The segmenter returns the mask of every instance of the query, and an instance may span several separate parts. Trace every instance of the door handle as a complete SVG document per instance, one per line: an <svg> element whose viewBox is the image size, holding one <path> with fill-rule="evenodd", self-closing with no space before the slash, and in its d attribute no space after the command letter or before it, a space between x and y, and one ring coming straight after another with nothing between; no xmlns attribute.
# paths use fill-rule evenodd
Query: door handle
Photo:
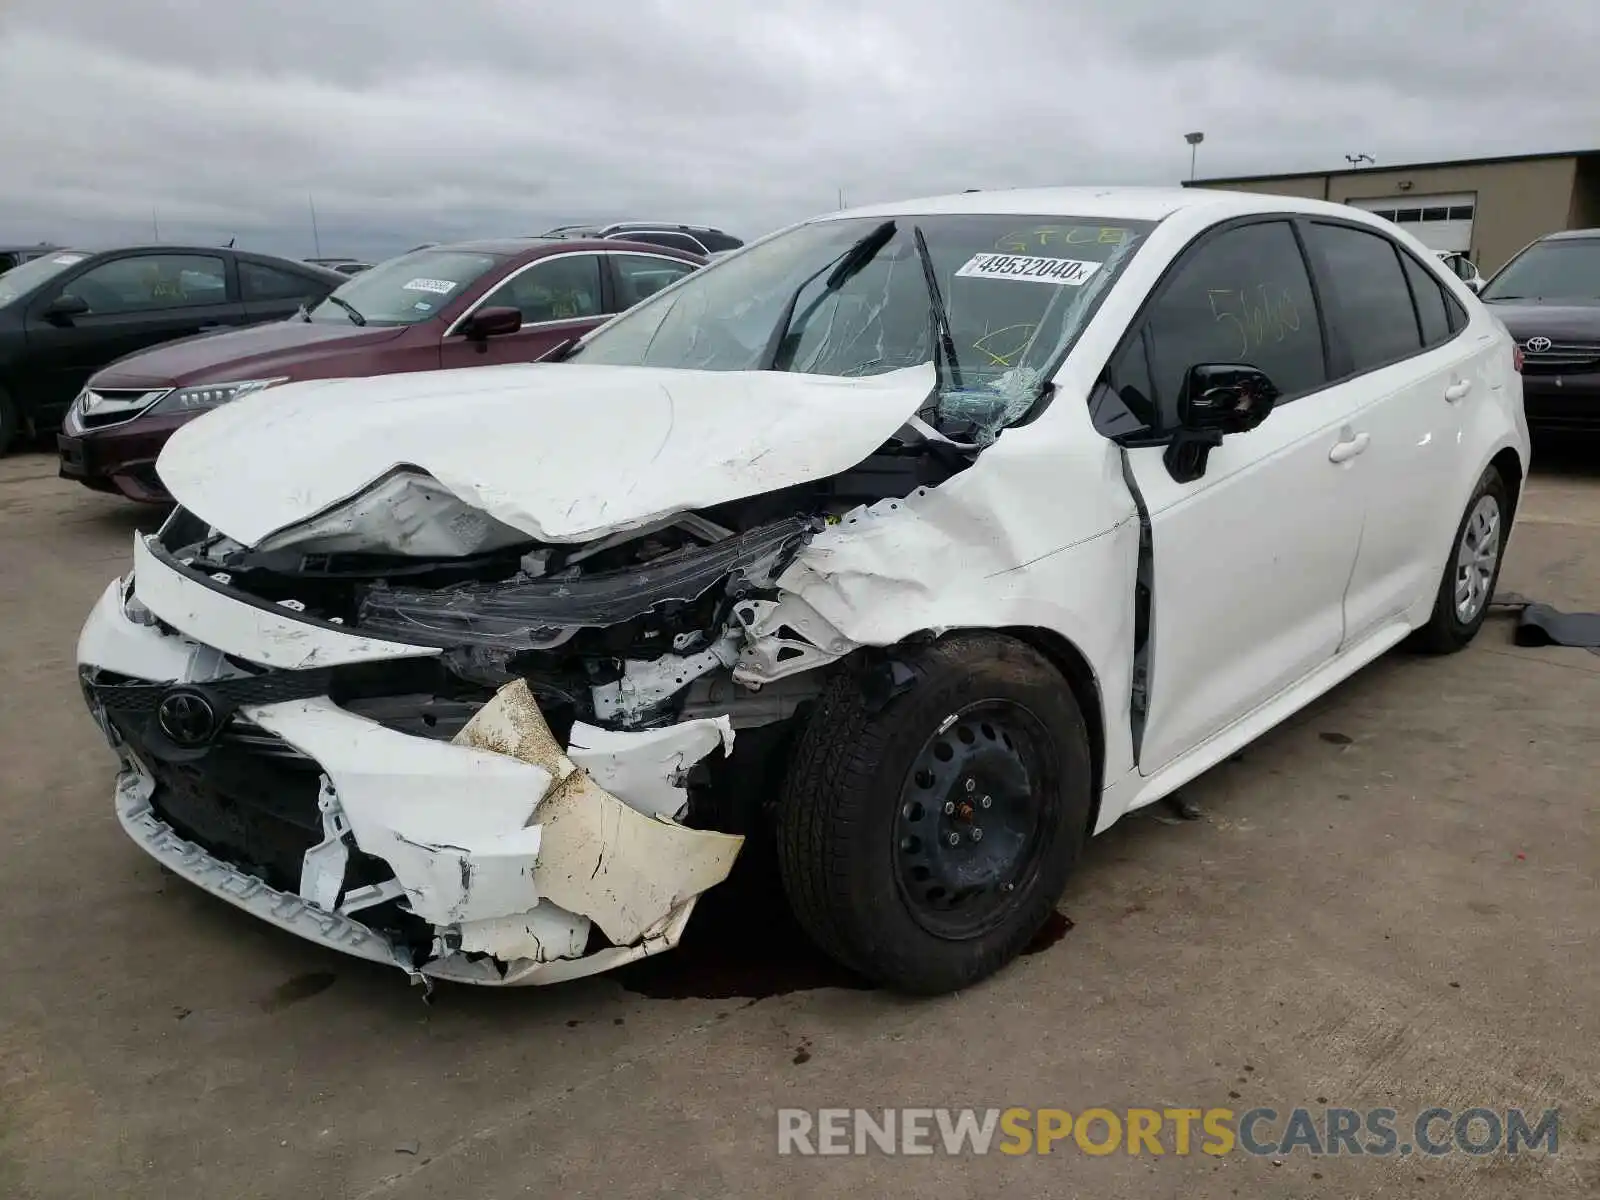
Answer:
<svg viewBox="0 0 1600 1200"><path fill-rule="evenodd" d="M1343 463L1359 455L1366 449L1370 442L1370 434L1364 432L1337 443L1329 450L1329 460L1334 463Z"/></svg>
<svg viewBox="0 0 1600 1200"><path fill-rule="evenodd" d="M1472 381L1468 379L1449 384L1443 393L1447 401L1456 402L1462 399L1471 391Z"/></svg>

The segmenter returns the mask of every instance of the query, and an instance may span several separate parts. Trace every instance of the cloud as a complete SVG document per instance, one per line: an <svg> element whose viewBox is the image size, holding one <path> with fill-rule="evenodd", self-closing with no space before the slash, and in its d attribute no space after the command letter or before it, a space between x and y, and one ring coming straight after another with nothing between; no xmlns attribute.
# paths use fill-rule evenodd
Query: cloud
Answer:
<svg viewBox="0 0 1600 1200"><path fill-rule="evenodd" d="M298 255L312 252L311 196L324 253L388 254L424 240L536 232L558 221L646 216L716 223L747 236L834 206L839 189L856 203L978 186L1172 181L1188 171L1184 131L1203 128L1202 175L1316 168L1361 151L1388 162L1582 147L1600 91L1584 55L1600 30L1600 7L1583 0L1545 0L1512 7L1347 0L1319 11L1261 0L1094 0L1072 7L1035 0L883 0L867 9L832 0L746 5L724 0L620 0L601 6L535 6L510 0L170 1L158 9L121 0L69 0L12 11L0 31L0 228L6 237L106 243L150 238L153 214L164 240L223 240Z"/></svg>

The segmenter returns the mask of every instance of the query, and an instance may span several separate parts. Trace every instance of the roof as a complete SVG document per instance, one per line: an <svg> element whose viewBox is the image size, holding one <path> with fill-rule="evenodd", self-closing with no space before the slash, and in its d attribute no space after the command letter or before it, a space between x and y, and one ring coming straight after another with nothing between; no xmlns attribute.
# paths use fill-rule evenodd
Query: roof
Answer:
<svg viewBox="0 0 1600 1200"><path fill-rule="evenodd" d="M889 217L914 214L937 215L964 215L1070 216L1100 219L1160 220L1179 210L1204 207L1230 209L1242 215L1254 212L1295 210L1320 211L1328 206L1320 202L1267 194L1198 189L1134 187L1064 187L979 191L908 200L829 213L814 219L821 220L856 217Z"/></svg>
<svg viewBox="0 0 1600 1200"><path fill-rule="evenodd" d="M1499 165L1544 160L1579 157L1600 154L1600 150L1592 149L1574 150L1460 159L1377 165L1360 168L1349 167L1286 173L1268 173L1197 179L1182 183L1184 188L1199 188L1219 184L1303 179L1397 171Z"/></svg>
<svg viewBox="0 0 1600 1200"><path fill-rule="evenodd" d="M1600 239L1600 228L1585 228L1559 231L1548 234L1538 240L1542 241L1559 240Z"/></svg>

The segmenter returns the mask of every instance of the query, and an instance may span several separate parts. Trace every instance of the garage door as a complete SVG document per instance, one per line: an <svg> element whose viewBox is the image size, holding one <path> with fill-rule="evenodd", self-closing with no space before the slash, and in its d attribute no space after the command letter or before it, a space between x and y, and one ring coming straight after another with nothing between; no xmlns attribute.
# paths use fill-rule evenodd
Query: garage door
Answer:
<svg viewBox="0 0 1600 1200"><path fill-rule="evenodd" d="M1439 195L1404 195L1372 199L1351 199L1349 204L1401 225L1430 248L1439 251L1471 252L1475 198L1473 193Z"/></svg>

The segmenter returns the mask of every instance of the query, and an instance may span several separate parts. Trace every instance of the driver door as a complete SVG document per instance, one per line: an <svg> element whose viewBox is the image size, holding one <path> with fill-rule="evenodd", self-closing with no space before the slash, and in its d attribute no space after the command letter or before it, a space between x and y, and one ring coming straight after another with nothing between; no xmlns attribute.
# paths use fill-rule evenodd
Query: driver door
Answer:
<svg viewBox="0 0 1600 1200"><path fill-rule="evenodd" d="M1140 758L1140 773L1150 775L1303 679L1332 658L1343 640L1343 598L1360 541L1363 505L1348 467L1356 436L1347 426L1357 407L1346 388L1329 386L1318 306L1299 241L1289 221L1268 219L1223 225L1194 243L1168 273L1108 371L1108 383L1126 398L1158 435L1175 429L1177 392L1189 367L1214 363L1245 363L1263 370L1283 394L1264 422L1249 432L1228 435L1212 450L1203 476L1180 483L1167 468L1162 445L1129 446L1125 457L1150 519L1154 570L1147 709Z"/></svg>
<svg viewBox="0 0 1600 1200"><path fill-rule="evenodd" d="M444 338L441 349L442 365L447 368L537 361L566 341L589 331L605 318L600 255L593 253L568 253L540 259L515 271L468 312L494 307L512 307L522 312L522 326L518 331L479 339L470 338L453 331ZM455 323L458 329L465 316Z"/></svg>

